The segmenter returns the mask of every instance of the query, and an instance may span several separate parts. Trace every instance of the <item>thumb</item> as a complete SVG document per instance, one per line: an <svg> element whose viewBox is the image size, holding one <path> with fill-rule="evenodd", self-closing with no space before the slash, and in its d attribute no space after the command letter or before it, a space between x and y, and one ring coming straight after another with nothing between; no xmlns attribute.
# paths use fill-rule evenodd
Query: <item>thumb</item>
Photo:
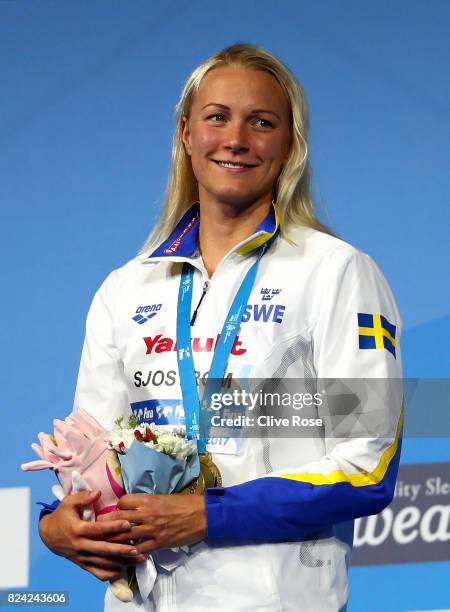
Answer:
<svg viewBox="0 0 450 612"><path fill-rule="evenodd" d="M97 490L98 491L82 491L68 495L65 499L71 503L75 508L81 507L95 503L101 496L101 492Z"/></svg>

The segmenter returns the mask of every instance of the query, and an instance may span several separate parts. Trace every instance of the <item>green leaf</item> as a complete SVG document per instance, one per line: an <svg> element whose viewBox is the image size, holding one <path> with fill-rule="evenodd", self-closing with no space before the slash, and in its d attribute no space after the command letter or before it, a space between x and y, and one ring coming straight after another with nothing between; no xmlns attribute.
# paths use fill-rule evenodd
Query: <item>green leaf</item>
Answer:
<svg viewBox="0 0 450 612"><path fill-rule="evenodd" d="M123 429L123 416L118 416L114 421L115 424L121 429Z"/></svg>

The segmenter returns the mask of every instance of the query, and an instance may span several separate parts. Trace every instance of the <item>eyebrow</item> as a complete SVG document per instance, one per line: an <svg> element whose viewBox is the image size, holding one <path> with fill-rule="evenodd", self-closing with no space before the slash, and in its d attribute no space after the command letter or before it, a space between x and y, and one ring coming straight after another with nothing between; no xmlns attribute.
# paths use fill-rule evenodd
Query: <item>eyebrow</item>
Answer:
<svg viewBox="0 0 450 612"><path fill-rule="evenodd" d="M279 115L273 111L265 109L255 109L250 112L253 114L260 113L264 113L271 114L280 119ZM219 103L217 103L211 102L213 103L209 103L203 107L202 107L201 111L210 106L214 106L225 109L226 110L230 110L230 107L227 106Z"/></svg>

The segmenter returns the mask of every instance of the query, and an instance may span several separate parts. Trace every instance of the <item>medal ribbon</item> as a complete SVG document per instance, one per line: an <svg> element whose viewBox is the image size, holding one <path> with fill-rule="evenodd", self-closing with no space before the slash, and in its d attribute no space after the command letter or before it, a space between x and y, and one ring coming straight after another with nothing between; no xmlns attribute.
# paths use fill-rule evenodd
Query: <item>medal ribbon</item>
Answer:
<svg viewBox="0 0 450 612"><path fill-rule="evenodd" d="M227 365L255 279L260 259L277 236L276 232L269 240L258 249L258 257L248 271L235 296L224 323L214 354L201 402L197 388L194 363L192 353L190 327L193 286L194 267L187 262L183 266L179 288L177 314L177 357L186 426L186 435L188 439L197 439L198 453L205 453L207 438L200 438L200 406L206 409L210 402L211 395L215 392L217 385L221 386Z"/></svg>

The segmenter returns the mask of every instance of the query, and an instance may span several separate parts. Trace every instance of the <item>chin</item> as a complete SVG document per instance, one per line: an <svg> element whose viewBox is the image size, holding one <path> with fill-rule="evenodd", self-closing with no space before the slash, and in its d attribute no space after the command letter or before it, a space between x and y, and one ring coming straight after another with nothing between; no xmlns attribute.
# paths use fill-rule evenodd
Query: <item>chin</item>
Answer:
<svg viewBox="0 0 450 612"><path fill-rule="evenodd" d="M260 199L262 194L258 194L253 192L233 190L232 189L228 190L214 193L214 198L226 205L233 205L241 207L250 205L259 199Z"/></svg>

